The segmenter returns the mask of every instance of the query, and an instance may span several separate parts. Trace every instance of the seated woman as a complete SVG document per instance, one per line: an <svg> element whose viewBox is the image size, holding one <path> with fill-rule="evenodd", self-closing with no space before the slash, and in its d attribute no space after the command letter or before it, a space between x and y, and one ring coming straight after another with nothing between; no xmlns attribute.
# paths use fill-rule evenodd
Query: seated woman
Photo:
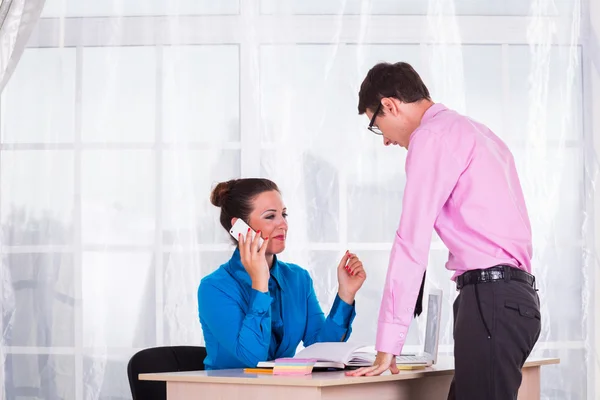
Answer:
<svg viewBox="0 0 600 400"><path fill-rule="evenodd" d="M198 291L199 316L205 339L207 354L205 361L206 369L216 369L254 367L261 361L293 356L301 340L305 347L317 342L347 341L351 333L351 325L355 315L354 296L367 278L360 259L347 251L342 258L337 269L339 288L329 315L325 318L315 294L311 277L306 270L294 264L282 262L277 257L285 248L288 225L286 220L287 212L276 184L266 179L240 179L219 183L211 193L211 202L221 209L220 222L228 232L239 217L257 233L254 241L250 231L246 236L240 235L237 247L230 259L212 273L201 280ZM265 239L262 247L258 246L258 237Z"/></svg>

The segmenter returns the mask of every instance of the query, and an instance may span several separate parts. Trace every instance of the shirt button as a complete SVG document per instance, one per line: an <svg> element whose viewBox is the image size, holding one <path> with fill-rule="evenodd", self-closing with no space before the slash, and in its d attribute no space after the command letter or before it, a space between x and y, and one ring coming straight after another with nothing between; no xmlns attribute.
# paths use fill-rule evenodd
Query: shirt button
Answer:
<svg viewBox="0 0 600 400"><path fill-rule="evenodd" d="M402 338L404 338L405 334L404 333L400 333L399 337Z"/></svg>
<svg viewBox="0 0 600 400"><path fill-rule="evenodd" d="M411 307L407 307L406 310L408 312L412 312L413 310L413 308Z"/></svg>

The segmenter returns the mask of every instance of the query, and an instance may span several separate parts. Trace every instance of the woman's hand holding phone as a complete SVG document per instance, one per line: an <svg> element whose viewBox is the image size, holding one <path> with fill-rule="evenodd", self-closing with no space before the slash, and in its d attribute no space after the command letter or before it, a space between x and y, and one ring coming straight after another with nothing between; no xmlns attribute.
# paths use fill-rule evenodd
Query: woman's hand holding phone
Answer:
<svg viewBox="0 0 600 400"><path fill-rule="evenodd" d="M238 238L241 260L244 267L250 276L252 283L252 288L262 292L268 292L268 283L270 276L269 268L265 254L269 240L267 237L259 248L261 236L260 231L255 233L249 228L246 235L240 234Z"/></svg>

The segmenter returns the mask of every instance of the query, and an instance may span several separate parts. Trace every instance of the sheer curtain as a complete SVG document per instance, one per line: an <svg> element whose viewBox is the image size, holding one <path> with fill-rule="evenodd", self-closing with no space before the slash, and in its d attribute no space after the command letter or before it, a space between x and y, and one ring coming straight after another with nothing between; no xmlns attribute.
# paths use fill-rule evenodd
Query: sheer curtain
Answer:
<svg viewBox="0 0 600 400"><path fill-rule="evenodd" d="M290 212L289 248L281 257L309 269L323 308L328 310L336 293L336 263L347 248L362 256L369 277L358 297L353 340L374 343L377 315L391 243L400 216L404 179L404 150L383 147L380 139L365 129L367 118L357 115L357 92L368 69L378 61L408 61L421 73L435 100L486 123L509 144L517 161L534 229L535 252L534 271L538 277L544 318L542 334L533 355L561 357L561 364L543 369L543 399L593 399L598 362L593 291L598 268L593 243L597 158L591 147L593 131L583 128L592 113L582 102L586 86L585 38L580 34L588 6L578 0L453 0L285 0L150 0L48 0L41 18L1 98L0 131L0 225L3 388L6 399L129 399L126 362L139 349L158 345L204 344L197 313L196 293L199 280L229 258L232 246L207 198L214 183L234 177L265 176L278 182ZM444 289L441 354L452 353L451 304L457 294L444 267L448 251L433 234L427 286ZM419 317L409 331L407 350L418 350L424 333L424 321Z"/></svg>
<svg viewBox="0 0 600 400"><path fill-rule="evenodd" d="M0 93L14 70L23 51L31 33L41 13L44 6L45 0L0 0Z"/></svg>

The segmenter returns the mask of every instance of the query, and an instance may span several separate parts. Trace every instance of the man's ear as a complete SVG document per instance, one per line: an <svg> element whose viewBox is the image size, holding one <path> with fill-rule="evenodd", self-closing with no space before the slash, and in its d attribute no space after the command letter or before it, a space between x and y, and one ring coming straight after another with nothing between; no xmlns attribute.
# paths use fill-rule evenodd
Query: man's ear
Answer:
<svg viewBox="0 0 600 400"><path fill-rule="evenodd" d="M398 100L393 98L386 97L381 99L382 109L386 114L390 114L394 116L397 116L399 112L399 104L397 104Z"/></svg>
<svg viewBox="0 0 600 400"><path fill-rule="evenodd" d="M233 226L238 219L237 217L233 217L231 220L231 225Z"/></svg>

